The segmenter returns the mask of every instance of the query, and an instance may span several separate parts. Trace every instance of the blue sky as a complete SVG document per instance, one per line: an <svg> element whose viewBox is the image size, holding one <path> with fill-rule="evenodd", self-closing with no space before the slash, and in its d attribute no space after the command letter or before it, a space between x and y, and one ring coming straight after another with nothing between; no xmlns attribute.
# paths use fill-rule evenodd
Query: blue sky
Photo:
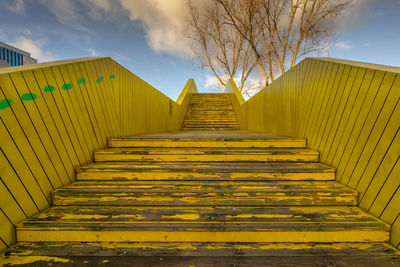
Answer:
<svg viewBox="0 0 400 267"><path fill-rule="evenodd" d="M185 58L190 52L189 42L182 36L181 30L184 24L185 8L185 0L0 0L0 40L26 50L41 61L45 61L92 56L109 56L173 99L177 98L188 78L194 78L200 91L206 92L210 89L205 85L211 76L207 70L201 70ZM338 33L329 54L319 55L396 66L400 66L400 37L399 33L400 23L400 0L357 0L359 4L343 19L338 27Z"/></svg>

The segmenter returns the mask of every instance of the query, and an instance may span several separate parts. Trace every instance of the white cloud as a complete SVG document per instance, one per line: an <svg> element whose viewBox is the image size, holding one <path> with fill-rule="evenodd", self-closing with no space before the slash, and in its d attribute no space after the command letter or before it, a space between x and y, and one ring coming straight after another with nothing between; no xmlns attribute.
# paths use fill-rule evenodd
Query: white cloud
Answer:
<svg viewBox="0 0 400 267"><path fill-rule="evenodd" d="M24 0L0 0L2 1L1 5L11 11L17 14L24 15L25 15L25 7Z"/></svg>
<svg viewBox="0 0 400 267"><path fill-rule="evenodd" d="M350 50L355 47L354 46L351 42L347 41L341 41L343 42L339 42L335 44L335 47L341 50Z"/></svg>
<svg viewBox="0 0 400 267"><path fill-rule="evenodd" d="M56 17L59 22L65 25L73 27L75 29L87 32L90 32L87 28L83 26L85 17L80 14L80 7L79 3L73 0L58 0L54 1L43 0L39 0L39 2L48 8Z"/></svg>
<svg viewBox="0 0 400 267"><path fill-rule="evenodd" d="M181 34L185 26L185 20L187 12L187 0L149 0L145 1L141 0L120 0L123 7L128 10L132 21L140 21L142 24L146 32L146 37L149 45L155 52L166 52L182 56L186 56L191 55L190 42Z"/></svg>
<svg viewBox="0 0 400 267"><path fill-rule="evenodd" d="M42 40L35 40L29 39L23 36L20 36L13 42L10 44L31 54L32 57L37 59L40 62L44 62L57 60L57 56L56 58L50 51L44 51L43 48L46 42Z"/></svg>
<svg viewBox="0 0 400 267"><path fill-rule="evenodd" d="M99 55L99 54L96 50L92 48L89 48L87 49L91 56L94 57L98 57Z"/></svg>

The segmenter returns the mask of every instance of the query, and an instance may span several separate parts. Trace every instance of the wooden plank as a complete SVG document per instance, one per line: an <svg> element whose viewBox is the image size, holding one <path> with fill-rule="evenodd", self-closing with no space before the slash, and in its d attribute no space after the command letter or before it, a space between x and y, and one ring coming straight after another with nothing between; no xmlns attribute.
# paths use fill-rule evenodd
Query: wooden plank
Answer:
<svg viewBox="0 0 400 267"><path fill-rule="evenodd" d="M43 88L43 92L38 82L38 81L32 72L24 72L23 75L27 85L28 85L29 89L33 94L37 95L37 99L35 99L35 103L43 121L44 127L45 127L53 145L54 151L50 145L50 149L47 149L50 158L57 172L59 177L62 184L66 184L72 181L74 177L73 166L70 159L60 132L57 128L57 126L54 120L55 115L52 114L58 111L52 110L51 107L53 107L49 101L49 99L46 94L49 94L48 90L44 91L45 85ZM55 102L51 98L50 102Z"/></svg>
<svg viewBox="0 0 400 267"><path fill-rule="evenodd" d="M338 90L339 85L345 75L346 67L342 65L339 65L336 71L336 73L333 77L333 82L330 83L329 95L327 97L327 102L324 109L323 113L321 116L321 120L319 123L318 130L316 134L316 139L313 145L313 147L318 148L318 150L321 146L321 141L325 133L326 128L327 128L331 112L332 112L332 108L337 98Z"/></svg>
<svg viewBox="0 0 400 267"><path fill-rule="evenodd" d="M341 158L338 165L338 178L342 183L347 184L350 177L347 175L342 175L348 171L347 167L352 168L349 162L354 162L353 153L355 153L355 148L363 130L364 130L368 123L372 123L369 119L371 118L371 112L375 113L375 110L373 108L377 101L378 94L382 91L387 93L387 84L392 84L396 75L385 74L381 72L376 72L377 79L375 78L370 86L369 90L363 105L360 110L359 115L350 134L347 138L347 144L345 150L341 154Z"/></svg>
<svg viewBox="0 0 400 267"><path fill-rule="evenodd" d="M312 113L316 113L317 118L313 124L313 128L310 131L314 134L308 139L309 143L312 147L316 147L316 143L319 138L319 134L322 127L323 128L325 122L323 119L329 102L333 103L332 102L332 94L335 90L333 88L334 84L338 79L337 74L340 69L340 65L333 65L329 77L320 89L324 91L320 101L320 106L318 110Z"/></svg>
<svg viewBox="0 0 400 267"><path fill-rule="evenodd" d="M327 163L334 164L333 162L335 158L335 153L340 142L340 138L342 135L348 119L352 107L358 95L361 84L364 79L366 74L367 74L367 70L363 69L359 69L355 78L351 82L346 84L345 93L345 98L344 98L341 106L339 106L339 111L337 114L336 125L331 136L329 149L328 156L326 160Z"/></svg>
<svg viewBox="0 0 400 267"><path fill-rule="evenodd" d="M9 219L12 224L14 224L14 225L27 218L21 207L18 203L15 197L12 195L10 190L8 189L4 183L3 179L0 176L0 208Z"/></svg>
<svg viewBox="0 0 400 267"><path fill-rule="evenodd" d="M74 93L70 92L72 90L76 90L72 85L71 81L66 71L61 72L60 67L52 68L51 71L54 77L56 83L60 89L59 92L61 96L62 100L67 112L72 125L73 130L76 134L78 140L79 146L82 152L82 159L81 163L87 163L91 161L88 144L85 136L85 132L84 128L86 127L84 122L82 116L78 116L79 110L77 106L77 101L75 98Z"/></svg>
<svg viewBox="0 0 400 267"><path fill-rule="evenodd" d="M180 148L155 148L150 151L145 148L111 148L98 151L95 152L95 161L152 161L156 162L161 161L176 161L180 162L185 161L199 161L214 162L218 161L253 162L318 162L319 154L317 151L302 149L287 149L253 148L248 149L244 148L198 148L194 149Z"/></svg>
<svg viewBox="0 0 400 267"><path fill-rule="evenodd" d="M350 177L348 185L354 188L359 184L363 170L365 169L369 159L371 156L386 127L387 124L394 111L400 97L400 93L397 89L400 85L400 77L397 76L395 82L391 88L394 88L389 91L389 95L385 99L382 108L378 114L377 118L373 125L373 128L366 128L366 133L363 133L362 140L364 140L364 146L360 155L350 174L349 172Z"/></svg>
<svg viewBox="0 0 400 267"><path fill-rule="evenodd" d="M103 73L103 69L98 66L101 61L97 62L91 62L85 63L88 74L94 86L93 88L98 95L100 100L100 102L103 107L106 114L107 121L110 125L110 133L113 137L117 135L117 131L115 119L115 113L112 107L112 98L111 94L110 89L105 86L105 73Z"/></svg>
<svg viewBox="0 0 400 267"><path fill-rule="evenodd" d="M330 157L330 153L334 138L335 138L338 125L339 125L341 116L345 107L346 101L349 95L354 81L358 76L358 68L352 68L348 77L344 82L345 83L341 89L343 90L340 95L340 97L337 108L335 110L333 117L332 125L328 133L327 139L323 143L324 145L321 150L325 152L325 153L321 155L321 162L331 163L327 158Z"/></svg>
<svg viewBox="0 0 400 267"><path fill-rule="evenodd" d="M68 130L63 120L64 114L58 105L58 94L53 91L60 90L54 83L49 84L44 75L43 70L35 70L33 74L38 85L43 92L42 96L47 106L49 111L49 115L45 117L52 119L53 123L49 122L51 121L46 122L46 126L50 129L53 138L57 138L57 134L54 133L57 132L60 137L61 141L57 142L59 149L60 155L64 155L63 158L63 163L66 167L69 173L70 180L73 180L74 176L73 170L71 170L71 167L78 166L79 162L76 151L75 151L72 140L73 140L72 132Z"/></svg>
<svg viewBox="0 0 400 267"><path fill-rule="evenodd" d="M161 164L152 163L148 164L122 163L107 163L101 164L97 163L81 167L77 170L77 179L80 180L200 180L265 180L303 180L335 180L335 169L321 164L309 163L282 163L278 164L272 163L267 164L253 163L249 164L239 163L226 163L220 164L207 162L206 164L195 164L191 163L187 164L178 163L172 164L161 163Z"/></svg>
<svg viewBox="0 0 400 267"><path fill-rule="evenodd" d="M16 241L15 231L15 227L6 216L2 209L0 209L0 236L3 242L4 242L6 246L9 246L15 243Z"/></svg>
<svg viewBox="0 0 400 267"><path fill-rule="evenodd" d="M52 188L39 162L33 147L40 146L39 139L30 120L27 116L26 112L21 101L15 100L11 108L2 110L1 115L1 120L0 129L2 138L0 145L2 151L6 157L3 162L8 161L21 179L23 179L25 186L29 191L37 207L43 209L48 206L50 197L49 193ZM7 95L0 93L0 97L8 99L8 98L19 99L18 95L13 88L7 87ZM2 86L6 85L3 81L11 82L10 80L0 76Z"/></svg>
<svg viewBox="0 0 400 267"><path fill-rule="evenodd" d="M331 133L332 128L335 120L336 114L336 113L341 102L342 96L344 92L344 88L346 84L352 69L351 68L350 66L346 66L339 80L339 83L337 88L335 94L332 105L330 108L329 113L326 120L326 125L322 134L320 142L318 146L321 152L321 161L323 162L326 160L328 151L329 150L325 149L327 145L327 141Z"/></svg>
<svg viewBox="0 0 400 267"><path fill-rule="evenodd" d="M314 72L312 69L313 74L310 78L309 85L307 83L306 88L307 97L305 97L306 100L302 108L303 112L302 118L300 126L299 135L301 136L305 136L305 129L308 124L309 118L308 113L309 115L313 105L314 104L317 87L318 80L322 73L321 69L322 69L327 66L321 62L319 62L314 65L313 64Z"/></svg>
<svg viewBox="0 0 400 267"><path fill-rule="evenodd" d="M371 177L367 187L366 188L360 199L360 206L365 208L365 209L369 210L374 201L384 185L387 181L388 177L392 171L400 156L400 134L399 130L400 126L397 121L397 130L396 135L391 141L390 145L387 149L383 158L378 166L370 165L372 170L366 170L365 173L369 172ZM382 207L386 206L387 202L385 203L381 203ZM379 143L377 149L380 149ZM374 154L378 154L376 151Z"/></svg>
<svg viewBox="0 0 400 267"><path fill-rule="evenodd" d="M29 191L25 184L29 185L29 182L33 182L28 175L25 179L25 175L22 181L16 172L15 169L16 167L19 172L25 170L17 165L14 165L14 169L1 150L0 157L0 166L2 171L2 175L1 177L2 181L18 204L26 217L37 213L39 209L32 196L30 191L35 194L42 194L37 189L29 187ZM47 206L46 201L43 205L43 208ZM11 149L14 147L11 145L7 146ZM4 127L0 127L1 130Z"/></svg>
<svg viewBox="0 0 400 267"><path fill-rule="evenodd" d="M93 113L99 129L97 135L98 137L99 147L106 147L105 141L109 135L109 126L106 122L106 120L102 105L100 105L99 98L98 94L95 91L93 87L93 82L87 73L85 64L81 63L74 68L76 73L80 73L80 74L85 80L83 92L87 94L88 102L87 102L93 110Z"/></svg>
<svg viewBox="0 0 400 267"><path fill-rule="evenodd" d="M106 129L105 136L107 138L115 135L112 122L111 122L109 110L108 111L109 106L105 102L105 98L102 91L100 86L96 82L99 77L94 73L93 68L93 64L87 64L85 63L80 66L81 71L86 74L87 82L90 86L90 91L97 106L99 111L101 111L100 116L104 129Z"/></svg>
<svg viewBox="0 0 400 267"><path fill-rule="evenodd" d="M318 79L315 84L316 88L315 89L315 98L311 107L308 120L307 125L305 125L304 132L306 136L309 136L309 140L310 144L314 138L314 132L311 130L315 128L317 117L320 113L321 105L323 104L324 96L327 90L327 83L329 79L332 74L333 68L333 64L328 63L324 65L321 71L321 75Z"/></svg>
<svg viewBox="0 0 400 267"><path fill-rule="evenodd" d="M390 173L387 179L382 186L382 187L371 206L368 210L373 214L375 214L383 220L391 224L396 218L400 212L399 210L400 204L400 182L398 178L400 174L400 163L398 159L396 164Z"/></svg>
<svg viewBox="0 0 400 267"><path fill-rule="evenodd" d="M379 80L378 85L379 85L383 77L374 76L376 75L375 71L367 69L362 79L353 84L353 88L342 116L341 122L338 129L335 140L337 140L337 143L333 145L332 149L335 148L331 153L332 157L332 166L338 166L340 162L341 156L345 147L353 129L355 121L357 120L369 89L372 85L372 81L375 79Z"/></svg>
<svg viewBox="0 0 400 267"><path fill-rule="evenodd" d="M398 122L398 118L400 115L400 110L399 99L397 99L397 103L393 111L385 114L381 113L384 117L383 128L377 128L378 125L376 125L371 133L369 140L364 148L364 151L352 175L354 177L359 177L356 188L364 194L382 160L385 155L397 132L399 128Z"/></svg>
<svg viewBox="0 0 400 267"><path fill-rule="evenodd" d="M72 107L67 107L64 101L65 93L62 87L64 85L63 81L59 79L55 79L52 69L47 68L42 70L42 72L37 73L42 84L49 85L53 85L55 88L55 90L51 92L51 96L54 100L54 108L59 112L59 117L56 111L54 114L57 116L56 121L60 120L63 127L61 125L57 127L59 130L63 131L64 126L70 140L71 145L65 144L67 149L73 148L76 159L76 162L73 156L72 151L69 152L70 157L74 164L78 164L81 162L85 162L86 160L83 153L81 142L79 138L75 128L71 117L69 113Z"/></svg>
<svg viewBox="0 0 400 267"><path fill-rule="evenodd" d="M78 82L78 78L74 74L73 72L68 71L67 66L60 66L59 69L64 81L68 81L72 86L71 90L65 90L69 96L70 101L71 105L75 111L76 117L80 123L80 127L82 131L85 145L85 150L86 158L89 159L89 162L92 161L92 152L96 148L95 141L96 139L94 133L93 127L89 118L88 111L82 97L81 89Z"/></svg>
<svg viewBox="0 0 400 267"><path fill-rule="evenodd" d="M28 117L26 118L20 117L24 120L26 119L31 121L32 125L32 130L37 134L38 142L31 143L40 165L32 166L32 169L39 168L44 172L35 174L36 178L45 192L51 191L53 189L62 185L62 180L60 176L65 175L65 171L63 174L63 166L52 162L59 162L59 158L56 149L38 108L38 104L36 102L37 96L39 96L38 103L43 100L40 96L39 92L30 90L27 85L27 81L25 81L24 76L20 73L11 73L10 76L11 82L15 87L17 94L22 97L25 94L34 95L36 99L32 100L23 101L23 105ZM60 175L56 168L61 168L61 172ZM30 135L34 134L30 132L24 134ZM33 170L34 173L37 170Z"/></svg>
<svg viewBox="0 0 400 267"><path fill-rule="evenodd" d="M391 228L390 243L392 244L397 248L399 248L400 246L400 216L397 216L397 217L391 226Z"/></svg>
<svg viewBox="0 0 400 267"><path fill-rule="evenodd" d="M87 78L79 69L78 65L67 65L66 67L73 81L73 86L79 90L76 89L77 97L80 101L80 105L84 111L86 119L90 126L88 126L92 145L91 149L103 147L102 142L102 133L98 124L97 118L96 118L94 109L93 104L88 94L87 82Z"/></svg>
<svg viewBox="0 0 400 267"><path fill-rule="evenodd" d="M135 243L129 242L107 243L98 243L100 242L86 243L49 242L40 244L32 243L21 243L7 250L7 255L18 257L44 256L55 257L63 257L66 255L84 257L89 256L88 258L97 256L108 257L126 258L132 256L157 256L161 257L172 256L177 256L182 257L187 256L193 259L196 257L212 257L215 259L222 257L233 256L241 258L251 256L259 257L263 256L276 257L303 257L308 258L311 262L318 257L327 257L327 255L342 258L350 255L361 257L377 257L390 256L394 258L399 257L399 253L396 249L389 245L384 243L337 243L333 244L319 243L312 244L292 243L248 243L244 244L226 243L200 243L196 242L183 244L181 243L168 243L164 242L154 243ZM121 251L124 251L124 256L121 257ZM266 261L258 266L262 266Z"/></svg>
<svg viewBox="0 0 400 267"><path fill-rule="evenodd" d="M286 208L274 209L267 211L253 207L243 213L246 208L238 208L237 222L232 221L232 208L217 209L205 207L200 207L196 210L180 212L178 207L170 207L174 210L158 207L150 210L146 207L132 208L125 208L119 207L113 211L112 207L102 207L94 214L88 209L83 209L87 213L74 215L70 213L70 209L56 213L69 219L49 223L39 217L34 221L19 226L18 239L22 241L36 241L40 234L41 240L54 241L118 241L129 240L139 242L166 242L208 242L211 237L214 242L265 242L270 239L276 242L288 242L289 240L299 242L366 242L379 242L388 240L388 226L380 222L358 209L345 207L340 208L336 207L315 208L311 207ZM227 214L228 223L223 221L217 222L213 219L215 215ZM154 216L164 216L161 222L153 220ZM310 220L303 221L298 217L303 215ZM102 232L92 230L98 228L101 224ZM348 230L350 225L354 225L352 232ZM330 222L323 223L328 218L332 218ZM83 228L88 229L84 232L77 230ZM62 227L63 231L53 234ZM254 219L260 223L253 223ZM139 212L141 208L145 212ZM141 216L146 216L143 220ZM256 212L257 209L262 213Z"/></svg>

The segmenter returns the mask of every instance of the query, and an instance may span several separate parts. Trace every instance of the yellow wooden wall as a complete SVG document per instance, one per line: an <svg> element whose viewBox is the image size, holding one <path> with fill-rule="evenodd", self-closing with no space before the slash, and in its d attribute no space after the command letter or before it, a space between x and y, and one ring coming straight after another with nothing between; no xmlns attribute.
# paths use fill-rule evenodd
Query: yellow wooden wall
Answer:
<svg viewBox="0 0 400 267"><path fill-rule="evenodd" d="M189 80L181 96L178 104L109 58L86 58L18 67L0 69L0 250L15 242L15 225L21 221L50 206L50 191L75 180L75 167L91 162L93 158L93 151L105 147L108 137L122 136L145 133L173 131L180 129L192 93L197 91L193 80Z"/></svg>
<svg viewBox="0 0 400 267"><path fill-rule="evenodd" d="M234 102L242 129L290 136L307 137L308 147L321 151L321 162L337 167L337 180L359 192L359 206L388 223L392 226L391 243L400 249L400 144L400 68L326 58L307 58L242 105L234 98Z"/></svg>

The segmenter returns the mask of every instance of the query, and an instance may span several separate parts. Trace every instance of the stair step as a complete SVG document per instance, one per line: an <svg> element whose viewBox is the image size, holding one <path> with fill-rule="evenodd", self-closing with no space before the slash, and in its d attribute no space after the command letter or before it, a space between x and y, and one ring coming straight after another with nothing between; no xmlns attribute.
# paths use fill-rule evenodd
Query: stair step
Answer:
<svg viewBox="0 0 400 267"><path fill-rule="evenodd" d="M305 162L317 162L319 158L319 152L306 149L291 149L259 148L152 148L151 150L144 148L110 148L97 151L94 154L95 161L173 161L175 162L188 161L225 162Z"/></svg>
<svg viewBox="0 0 400 267"><path fill-rule="evenodd" d="M262 206L275 205L357 205L357 193L335 182L326 182L304 181L298 182L286 181L272 182L224 181L205 181L201 182L191 181L179 181L172 183L168 181L101 181L79 181L52 192L53 205L180 205L194 206L215 205L241 206L256 205Z"/></svg>
<svg viewBox="0 0 400 267"><path fill-rule="evenodd" d="M123 258L135 256L156 256L160 257L171 256L207 257L222 257L233 256L237 257L250 256L258 257L262 256L277 257L302 257L311 258L310 263L318 257L339 257L342 261L344 256L361 257L359 258L386 257L397 258L397 262L400 263L400 252L389 245L384 243L337 243L333 244L321 243L242 243L210 242L206 243L194 242L182 243L162 242L68 242L22 242L12 247L7 251L7 255L11 257L18 257L47 256L51 257L76 256L82 257L85 256L93 257L97 256L110 257L119 256L123 255ZM388 261L389 266L394 266Z"/></svg>
<svg viewBox="0 0 400 267"><path fill-rule="evenodd" d="M21 242L55 242L59 241L72 242L179 242L332 242L387 242L389 237L389 226L370 215L355 207L217 207L197 207L193 209L182 207L102 207L83 206L76 207L52 207L17 226L17 240Z"/></svg>
<svg viewBox="0 0 400 267"><path fill-rule="evenodd" d="M153 163L149 164L143 163L105 162L107 163L95 163L77 168L77 180L169 180L173 181L180 180L215 180L219 181L224 180L251 180L255 181L292 180L335 180L335 169L331 167L318 163L253 163L249 164L245 163L181 163L177 164L169 163Z"/></svg>
<svg viewBox="0 0 400 267"><path fill-rule="evenodd" d="M235 139L199 138L195 139L181 138L156 138L134 137L126 137L124 138L108 138L108 147L112 148L119 147L139 147L178 148L198 148L202 147L207 148L214 148L218 147L223 148L306 148L306 139L286 138L254 139L243 139L245 140Z"/></svg>

